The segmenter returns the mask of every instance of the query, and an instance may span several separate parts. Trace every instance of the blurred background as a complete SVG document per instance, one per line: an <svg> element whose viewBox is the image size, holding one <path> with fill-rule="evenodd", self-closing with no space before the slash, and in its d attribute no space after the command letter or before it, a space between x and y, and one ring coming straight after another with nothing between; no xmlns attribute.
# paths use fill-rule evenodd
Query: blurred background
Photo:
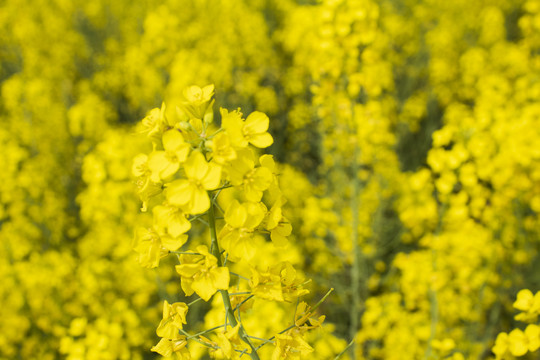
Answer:
<svg viewBox="0 0 540 360"><path fill-rule="evenodd" d="M274 142L269 151L280 164L280 179L287 202L284 211L294 227L288 257L311 281L309 299L318 300L332 286L336 290L319 309L327 316L325 326L308 340L315 349L309 359L334 359L354 337L357 341L341 359L489 359L497 333L519 327L512 305L520 288L539 289L540 139L540 0L328 0L324 1L260 0L169 0L161 1L1 0L0 9L0 359L158 359L149 349L156 341L163 300L181 300L179 280L171 265L154 270L140 268L131 245L140 205L131 173L132 158L150 146L136 134L135 125L153 108L179 102L185 86L216 84L216 104L229 109L258 110L268 114ZM210 303L190 314L189 329L203 328L213 315ZM284 309L267 308L277 322L289 317Z"/></svg>

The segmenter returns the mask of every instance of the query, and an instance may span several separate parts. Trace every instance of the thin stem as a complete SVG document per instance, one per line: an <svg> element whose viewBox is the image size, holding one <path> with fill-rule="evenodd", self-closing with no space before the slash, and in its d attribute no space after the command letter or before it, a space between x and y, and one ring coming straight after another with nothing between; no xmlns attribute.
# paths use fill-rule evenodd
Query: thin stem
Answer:
<svg viewBox="0 0 540 360"><path fill-rule="evenodd" d="M194 255L201 255L202 257L202 254L194 252L177 251L171 251L169 252L175 254Z"/></svg>
<svg viewBox="0 0 540 360"><path fill-rule="evenodd" d="M358 163L357 159L358 153L358 146L355 144L353 152L352 166L351 170L352 174L352 185L351 202L350 202L352 218L351 231L352 252L353 256L350 272L352 289L352 293L350 317L349 337L352 344L350 348L350 356L352 360L356 359L357 347L354 341L359 327L360 308L361 296L361 273L360 256L361 258L360 248L358 243L359 239L358 231L359 221L359 204L360 182L358 178Z"/></svg>
<svg viewBox="0 0 540 360"><path fill-rule="evenodd" d="M212 253L217 259L217 265L221 267L222 266L220 250L218 245L215 221L214 207L216 206L212 201L210 207L208 211L208 216L211 240L211 247ZM234 314L228 290L219 290L220 295L221 294L226 313L227 313L229 323L230 323L233 328L239 324ZM239 333L240 337L251 349L250 357L254 360L260 360L255 348L252 344L246 332L241 323L240 324Z"/></svg>
<svg viewBox="0 0 540 360"><path fill-rule="evenodd" d="M253 336L248 335L249 338L261 341L265 341L268 339L265 339Z"/></svg>
<svg viewBox="0 0 540 360"><path fill-rule="evenodd" d="M219 325L212 328L208 329L205 330L200 332L193 335L188 335L186 339L186 340L190 340L196 338L201 335L203 335L205 334L213 331L224 327L224 325Z"/></svg>
<svg viewBox="0 0 540 360"><path fill-rule="evenodd" d="M334 359L335 360L337 360L353 345L354 341L353 339L343 350L343 351L338 354Z"/></svg>
<svg viewBox="0 0 540 360"><path fill-rule="evenodd" d="M236 305L235 309L232 311L237 311L237 309L239 313L240 312L240 308L243 304L255 296L253 295L251 295L249 296L241 302L240 303Z"/></svg>
<svg viewBox="0 0 540 360"><path fill-rule="evenodd" d="M250 279L247 278L243 276L233 272L229 272L230 274L231 275L236 276L241 279L249 281Z"/></svg>
<svg viewBox="0 0 540 360"><path fill-rule="evenodd" d="M196 299L188 304L187 305L188 307L202 300L202 298L197 298L199 299Z"/></svg>

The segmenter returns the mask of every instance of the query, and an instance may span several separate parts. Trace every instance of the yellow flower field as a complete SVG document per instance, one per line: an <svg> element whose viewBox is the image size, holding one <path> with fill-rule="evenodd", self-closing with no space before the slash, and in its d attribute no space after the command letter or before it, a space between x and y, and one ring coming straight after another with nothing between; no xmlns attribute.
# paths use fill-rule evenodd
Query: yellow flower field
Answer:
<svg viewBox="0 0 540 360"><path fill-rule="evenodd" d="M540 351L540 0L219 0L112 1L50 0L6 0L0 3L0 258L0 359L185 359L320 360L537 359Z"/></svg>

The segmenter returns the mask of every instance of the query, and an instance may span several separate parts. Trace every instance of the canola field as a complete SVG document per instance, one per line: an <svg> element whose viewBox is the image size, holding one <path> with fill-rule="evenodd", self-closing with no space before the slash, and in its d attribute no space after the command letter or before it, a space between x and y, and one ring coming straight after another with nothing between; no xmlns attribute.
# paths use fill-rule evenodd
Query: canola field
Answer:
<svg viewBox="0 0 540 360"><path fill-rule="evenodd" d="M142 359L394 360L537 359L540 352L540 0L137 0L2 0L0 10L0 359L89 360Z"/></svg>

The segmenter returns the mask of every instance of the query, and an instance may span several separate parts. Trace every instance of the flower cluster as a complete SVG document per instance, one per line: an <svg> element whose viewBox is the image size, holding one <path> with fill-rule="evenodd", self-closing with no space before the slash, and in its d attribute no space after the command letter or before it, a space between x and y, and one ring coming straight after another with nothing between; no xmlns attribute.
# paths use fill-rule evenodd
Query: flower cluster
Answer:
<svg viewBox="0 0 540 360"><path fill-rule="evenodd" d="M166 357L174 353L181 359L190 359L190 342L208 347L212 358L237 359L244 353L258 360L257 349L272 341L276 346L274 358L287 358L289 353L305 353L313 350L302 338L302 333L309 328L304 324L295 324L256 347L253 340L247 333L240 316L241 304L251 299L292 303L310 291L304 288L305 283L289 261L278 264L260 272L255 265L262 254L255 245L254 237L265 236L278 247L286 246L292 227L282 213L283 197L280 190L275 163L271 155L258 156L256 149L266 148L274 142L268 131L270 119L263 112L254 111L245 118L239 109L232 111L220 109L221 127L216 127L213 120L213 103L214 85L202 87L190 86L183 92L184 100L172 112L168 112L166 106L150 111L140 124L140 129L152 142L152 153L135 156L132 170L145 211L151 211L153 215L152 226L137 228L133 246L143 267L156 268L168 254L176 254L179 264L175 266L185 298L195 294L204 301L209 301L216 293L220 294L224 306L225 324L190 336L183 328L190 305L180 302L164 304L163 318L156 332L162 339L151 349ZM250 291L244 292L243 300L233 297L230 291L232 276L248 280ZM188 233L194 227L193 222L203 222L208 228L211 240L205 243L200 237L195 239ZM250 264L252 274L250 279L230 270L234 263ZM214 341L205 336L221 328Z"/></svg>

